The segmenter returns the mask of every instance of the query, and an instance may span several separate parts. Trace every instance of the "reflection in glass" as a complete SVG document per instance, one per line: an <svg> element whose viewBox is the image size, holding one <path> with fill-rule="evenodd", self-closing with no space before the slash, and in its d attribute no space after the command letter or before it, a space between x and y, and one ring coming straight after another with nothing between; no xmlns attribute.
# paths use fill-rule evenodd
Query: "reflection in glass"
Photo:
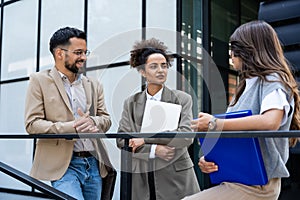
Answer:
<svg viewBox="0 0 300 200"><path fill-rule="evenodd" d="M24 126L24 117L25 97L27 89L27 82L23 81L21 82L4 84L0 86L0 108L1 112L0 119L0 134L26 134ZM14 167L19 170L27 174L29 174L32 162L33 148L33 140L29 139L23 140L11 139L13 140L5 139L0 139L0 152L7 152L0 154L0 160L10 166ZM6 188L17 189L23 189L30 190L31 188L25 185L15 179L1 173L0 174L0 185Z"/></svg>
<svg viewBox="0 0 300 200"><path fill-rule="evenodd" d="M41 34L40 61L40 70L48 69L54 67L54 62L53 57L49 50L49 41L53 33L60 28L67 27L65 26L74 27L83 30L84 24L84 1L80 0L42 0Z"/></svg>
<svg viewBox="0 0 300 200"><path fill-rule="evenodd" d="M169 50L174 52L175 50L176 52L176 19L176 12L177 8L176 5L176 1L154 0L150 0L152 1L146 1L147 4L146 9L146 20L147 18L146 23L147 29L146 34L146 38L150 38L155 37L162 41L167 45Z"/></svg>
<svg viewBox="0 0 300 200"><path fill-rule="evenodd" d="M5 80L24 77L31 73L35 71L36 63L36 54L37 32L37 1L33 0L28 0L26 1L21 1L4 7L3 26L3 39L2 48L1 71L1 80Z"/></svg>
<svg viewBox="0 0 300 200"><path fill-rule="evenodd" d="M129 51L131 50L133 43L137 40L141 39L141 13L142 13L140 0L130 0L130 4L128 1L112 0L102 0L100 1L89 1L88 6L88 39L88 47L92 52L92 53L87 63L87 67L96 66L118 62L129 61Z"/></svg>

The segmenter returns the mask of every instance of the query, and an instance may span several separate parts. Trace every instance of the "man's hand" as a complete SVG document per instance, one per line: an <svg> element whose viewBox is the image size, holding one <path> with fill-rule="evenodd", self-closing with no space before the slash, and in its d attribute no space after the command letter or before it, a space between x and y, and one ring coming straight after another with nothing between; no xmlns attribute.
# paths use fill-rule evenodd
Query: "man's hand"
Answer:
<svg viewBox="0 0 300 200"><path fill-rule="evenodd" d="M92 119L91 119L89 115L89 110L87 113L83 113L81 109L79 108L78 107L77 113L79 114L80 118L76 120L73 126L79 134L80 133L97 133L99 130Z"/></svg>

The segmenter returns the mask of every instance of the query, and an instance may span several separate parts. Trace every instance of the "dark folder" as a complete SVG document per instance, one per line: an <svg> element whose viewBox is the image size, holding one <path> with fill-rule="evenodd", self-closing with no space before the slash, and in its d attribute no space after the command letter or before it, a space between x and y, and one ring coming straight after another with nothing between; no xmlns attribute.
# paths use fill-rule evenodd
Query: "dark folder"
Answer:
<svg viewBox="0 0 300 200"><path fill-rule="evenodd" d="M265 185L268 181L267 175L265 169L260 149L259 142L257 138L199 138L201 145L201 149L205 157L205 160L215 162L218 166L218 171L209 174L212 184L219 184L222 182L233 182L240 183L248 185ZM227 118L225 119L243 117L252 115L251 110L244 110L242 111L232 112L221 114L213 115L217 118Z"/></svg>

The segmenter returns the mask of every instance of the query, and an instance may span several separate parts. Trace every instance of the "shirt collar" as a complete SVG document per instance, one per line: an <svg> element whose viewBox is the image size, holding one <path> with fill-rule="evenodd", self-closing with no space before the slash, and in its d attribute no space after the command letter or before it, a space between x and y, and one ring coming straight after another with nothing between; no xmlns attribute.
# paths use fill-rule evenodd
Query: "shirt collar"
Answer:
<svg viewBox="0 0 300 200"><path fill-rule="evenodd" d="M76 79L73 84L76 84L81 82L82 78L82 74L77 74L76 77ZM69 81L66 75L59 71L58 71L63 81L68 81L69 83Z"/></svg>
<svg viewBox="0 0 300 200"><path fill-rule="evenodd" d="M147 101L148 100L152 100L161 101L162 94L163 88L163 87L153 96L151 96L148 92L146 88Z"/></svg>

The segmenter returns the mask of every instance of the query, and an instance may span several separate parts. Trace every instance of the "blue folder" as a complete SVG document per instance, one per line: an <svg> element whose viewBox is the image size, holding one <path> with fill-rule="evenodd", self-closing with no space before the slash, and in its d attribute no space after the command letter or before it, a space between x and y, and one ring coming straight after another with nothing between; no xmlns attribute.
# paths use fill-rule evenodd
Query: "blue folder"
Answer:
<svg viewBox="0 0 300 200"><path fill-rule="evenodd" d="M218 171L209 174L210 178L212 184L219 184L223 182L233 182L240 183L248 185L263 185L267 184L268 180L261 153L258 138L199 138L201 145L201 149L205 157L205 160L215 162L218 166ZM251 110L244 110L242 111L232 112L221 114L213 115L217 118L221 118L225 119L243 117L252 115Z"/></svg>

